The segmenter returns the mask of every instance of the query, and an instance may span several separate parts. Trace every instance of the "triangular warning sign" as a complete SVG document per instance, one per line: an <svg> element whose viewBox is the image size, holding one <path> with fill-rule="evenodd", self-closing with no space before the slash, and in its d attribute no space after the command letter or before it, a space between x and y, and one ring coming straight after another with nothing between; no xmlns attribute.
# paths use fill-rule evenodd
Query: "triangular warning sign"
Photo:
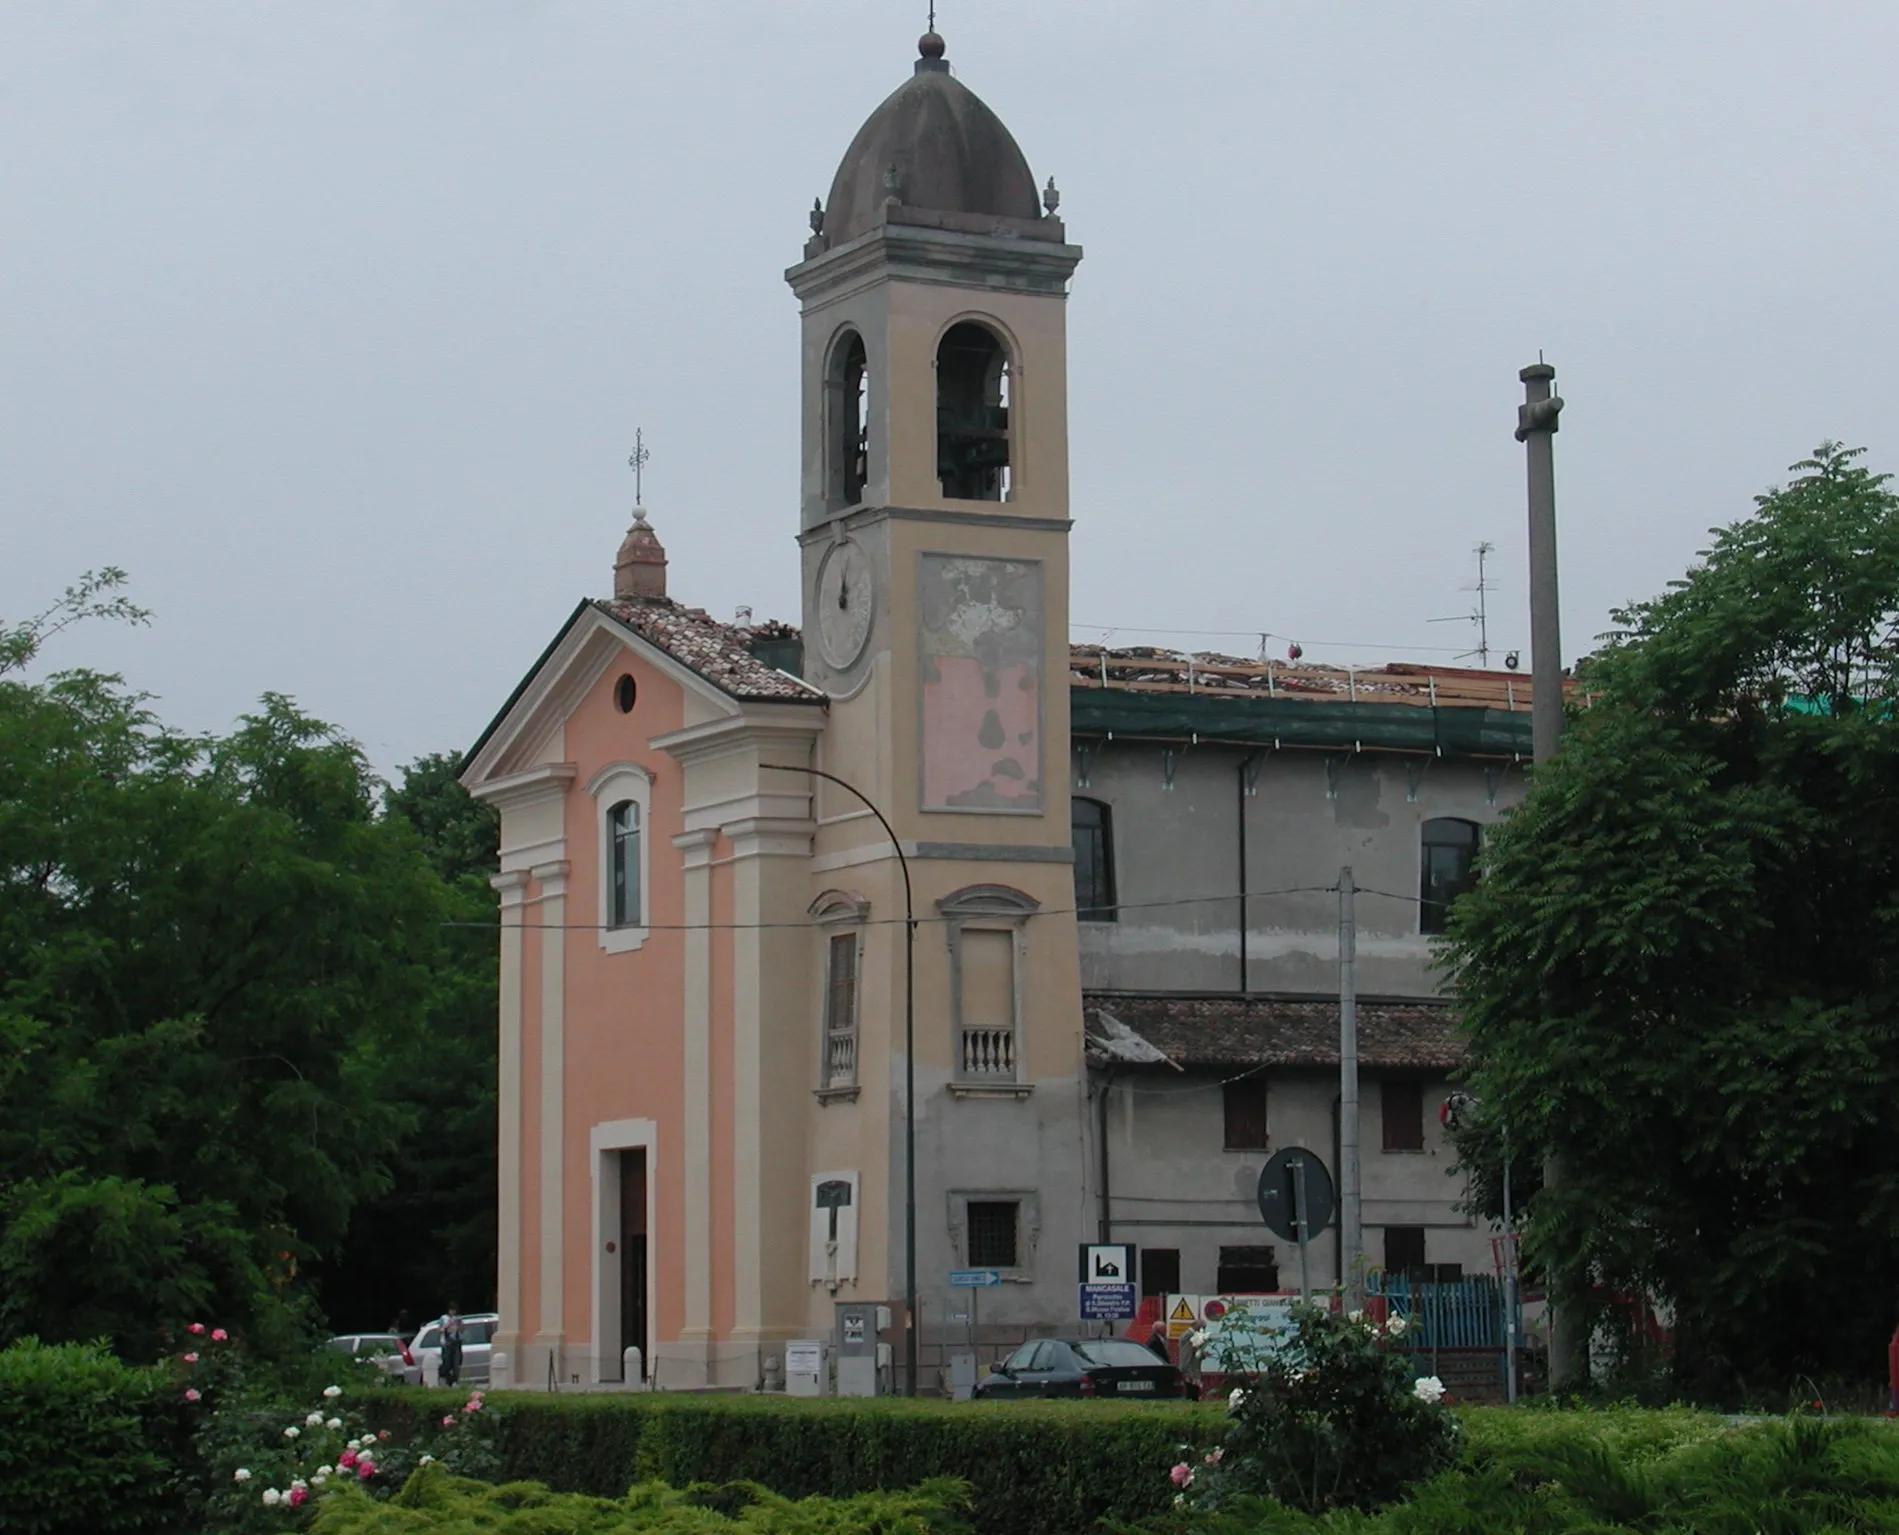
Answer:
<svg viewBox="0 0 1899 1535"><path fill-rule="evenodd" d="M1175 1306L1169 1316L1169 1321L1181 1321L1190 1322L1195 1320L1195 1314L1191 1306L1183 1296L1178 1299Z"/></svg>

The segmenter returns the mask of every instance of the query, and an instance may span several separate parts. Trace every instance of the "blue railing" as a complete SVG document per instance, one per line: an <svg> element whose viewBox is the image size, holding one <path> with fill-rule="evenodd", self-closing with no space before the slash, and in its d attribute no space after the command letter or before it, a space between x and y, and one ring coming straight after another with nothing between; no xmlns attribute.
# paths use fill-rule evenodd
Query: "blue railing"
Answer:
<svg viewBox="0 0 1899 1535"><path fill-rule="evenodd" d="M1436 1348L1501 1348L1505 1344L1501 1287L1493 1276L1475 1276L1452 1282L1414 1281L1407 1275L1372 1269L1367 1276L1367 1293L1385 1298L1388 1314L1403 1316L1407 1323L1405 1346L1408 1351Z"/></svg>

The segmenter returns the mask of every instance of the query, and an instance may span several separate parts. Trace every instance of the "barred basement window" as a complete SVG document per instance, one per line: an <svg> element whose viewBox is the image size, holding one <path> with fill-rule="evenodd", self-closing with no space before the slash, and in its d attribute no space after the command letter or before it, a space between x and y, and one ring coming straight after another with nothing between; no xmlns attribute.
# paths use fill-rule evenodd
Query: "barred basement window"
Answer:
<svg viewBox="0 0 1899 1535"><path fill-rule="evenodd" d="M967 1262L973 1268L1013 1269L1018 1266L1019 1201L975 1201L967 1203Z"/></svg>

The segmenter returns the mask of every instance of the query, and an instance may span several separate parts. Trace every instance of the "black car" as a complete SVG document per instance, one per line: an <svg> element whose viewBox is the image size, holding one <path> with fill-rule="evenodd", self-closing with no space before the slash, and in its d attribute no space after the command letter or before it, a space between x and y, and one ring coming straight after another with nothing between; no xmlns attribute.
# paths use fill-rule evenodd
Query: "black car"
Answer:
<svg viewBox="0 0 1899 1535"><path fill-rule="evenodd" d="M1190 1397L1196 1394L1181 1372L1142 1345L1124 1338L1075 1340L1031 1339L974 1386L974 1395L981 1400L1033 1397L1116 1397L1124 1399Z"/></svg>

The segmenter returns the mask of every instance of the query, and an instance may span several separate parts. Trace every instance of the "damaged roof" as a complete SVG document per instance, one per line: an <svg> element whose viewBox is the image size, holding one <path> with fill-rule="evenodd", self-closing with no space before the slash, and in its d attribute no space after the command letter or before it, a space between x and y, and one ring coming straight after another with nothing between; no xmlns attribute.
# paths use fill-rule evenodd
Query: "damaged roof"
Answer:
<svg viewBox="0 0 1899 1535"><path fill-rule="evenodd" d="M1129 1065L1166 1064L1222 1068L1274 1066L1335 1067L1339 1064L1337 999L1256 994L1166 994L1089 991L1083 995L1088 1052L1096 1062ZM1357 1010L1359 1062L1365 1069L1452 1070L1463 1063L1464 1045L1449 1005L1429 1000L1359 999Z"/></svg>
<svg viewBox="0 0 1899 1535"><path fill-rule="evenodd" d="M1468 707L1527 713L1532 706L1531 678L1513 671L1440 666L1403 662L1361 668L1254 660L1211 652L1187 653L1151 647L1114 648L1086 644L1070 646L1070 686L1077 689L1097 688L1184 694L1246 694L1274 698L1405 704L1427 707Z"/></svg>
<svg viewBox="0 0 1899 1535"><path fill-rule="evenodd" d="M698 608L688 608L669 598L595 599L591 605L730 695L739 699L822 703L824 691L759 659L752 646L798 637L795 627L774 622L745 626L723 623Z"/></svg>

